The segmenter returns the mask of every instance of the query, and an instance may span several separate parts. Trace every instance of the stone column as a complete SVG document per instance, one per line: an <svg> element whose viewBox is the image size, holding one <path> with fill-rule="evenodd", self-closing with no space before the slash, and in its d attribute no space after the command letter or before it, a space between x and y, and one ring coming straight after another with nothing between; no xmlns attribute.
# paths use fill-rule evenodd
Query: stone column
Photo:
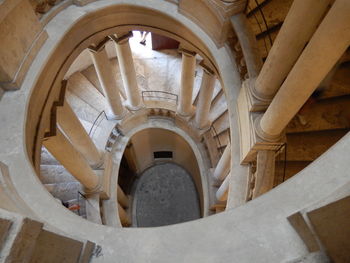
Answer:
<svg viewBox="0 0 350 263"><path fill-rule="evenodd" d="M128 226L132 223L131 222L128 215L122 206L118 203L118 212L121 224L124 226Z"/></svg>
<svg viewBox="0 0 350 263"><path fill-rule="evenodd" d="M67 101L65 101L63 106L57 108L57 122L61 128L67 136L76 149L86 158L91 166L95 167L99 167L103 162L102 156L89 136L71 108Z"/></svg>
<svg viewBox="0 0 350 263"><path fill-rule="evenodd" d="M111 63L109 59L104 45L96 49L90 46L90 52L98 78L104 93L109 105L110 111L106 113L108 118L113 119L122 119L125 113L125 109L124 109L121 101L120 94L115 77L113 76L113 72Z"/></svg>
<svg viewBox="0 0 350 263"><path fill-rule="evenodd" d="M117 186L117 198L119 203L122 207L127 208L129 205L129 201L127 197L124 192L119 185L118 183Z"/></svg>
<svg viewBox="0 0 350 263"><path fill-rule="evenodd" d="M195 57L196 53L194 52L183 49L178 49L182 54L182 58L181 81L181 85L179 94L179 98L177 111L180 116L186 117L191 116L194 112L194 108L192 104L192 97L194 81L195 77L196 59Z"/></svg>
<svg viewBox="0 0 350 263"><path fill-rule="evenodd" d="M255 183L255 187L253 193L253 199L267 192L273 188L274 179L275 171L275 151L262 150L257 152L257 166L255 176L256 176Z"/></svg>
<svg viewBox="0 0 350 263"><path fill-rule="evenodd" d="M229 143L226 147L223 154L220 159L214 171L213 176L215 179L219 180L223 180L230 170L231 158L231 144Z"/></svg>
<svg viewBox="0 0 350 263"><path fill-rule="evenodd" d="M263 64L256 38L256 37L244 13L240 13L231 17L231 22L240 43L246 64L248 73L250 78L256 78L260 71Z"/></svg>
<svg viewBox="0 0 350 263"><path fill-rule="evenodd" d="M222 183L218 190L217 189L216 196L217 200L222 201L226 201L228 198L229 185L231 174L228 174L225 179Z"/></svg>
<svg viewBox="0 0 350 263"><path fill-rule="evenodd" d="M302 0L295 0L292 5L266 60L258 77L254 85L251 86L251 91L256 98L263 100L271 100L278 90L297 60L303 49L312 36L326 11L331 0L310 0L306 1Z"/></svg>
<svg viewBox="0 0 350 263"><path fill-rule="evenodd" d="M127 99L126 106L131 110L136 110L140 109L141 105L141 99L140 92L138 87L135 69L132 54L129 43L129 38L133 36L131 31L130 33L124 35L120 37L111 36L111 38L115 43L120 71L126 94Z"/></svg>
<svg viewBox="0 0 350 263"><path fill-rule="evenodd" d="M56 130L57 131L55 136L49 137L44 139L43 144L54 157L75 177L89 192L93 192L99 190L101 184L98 176L94 172L80 152L77 151L71 143L62 133L58 127Z"/></svg>
<svg viewBox="0 0 350 263"><path fill-rule="evenodd" d="M349 20L350 8L350 1L346 0L336 0L332 7L320 25L307 46L301 55L286 79L267 110L260 121L256 123L257 132L259 136L266 140L275 140L307 100L347 49L350 43L350 24Z"/></svg>
<svg viewBox="0 0 350 263"><path fill-rule="evenodd" d="M203 67L203 75L200 89L199 94L198 104L197 105L195 119L195 125L200 129L206 129L210 127L209 117L208 119L212 98L216 79L213 71L207 67Z"/></svg>

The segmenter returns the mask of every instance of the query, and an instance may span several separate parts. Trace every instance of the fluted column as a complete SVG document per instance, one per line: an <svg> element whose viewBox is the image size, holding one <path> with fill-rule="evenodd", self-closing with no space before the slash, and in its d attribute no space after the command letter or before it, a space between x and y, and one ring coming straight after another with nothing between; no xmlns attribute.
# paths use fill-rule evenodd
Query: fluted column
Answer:
<svg viewBox="0 0 350 263"><path fill-rule="evenodd" d="M266 60L256 81L251 87L253 95L259 99L264 100L271 100L278 90L297 60L303 49L312 36L326 11L331 0L307 0L295 0L292 5Z"/></svg>
<svg viewBox="0 0 350 263"><path fill-rule="evenodd" d="M257 77L260 71L263 64L255 34L252 30L250 25L244 13L240 13L231 17L231 22L233 26L241 46L248 72L249 78L253 78Z"/></svg>
<svg viewBox="0 0 350 263"><path fill-rule="evenodd" d="M194 112L194 108L192 104L192 96L194 83L195 75L196 62L195 53L184 49L178 49L182 54L182 59L181 80L181 84L180 88L178 106L177 111L179 115L186 117L191 116Z"/></svg>
<svg viewBox="0 0 350 263"><path fill-rule="evenodd" d="M97 191L100 187L100 181L98 176L94 172L80 152L77 151L71 143L62 133L59 128L57 128L56 135L51 137L45 138L43 144L48 150L68 171L89 191Z"/></svg>
<svg viewBox="0 0 350 263"><path fill-rule="evenodd" d="M120 37L111 36L111 38L115 43L120 71L127 98L126 106L131 110L138 110L141 106L141 98L140 91L138 87L135 69L132 54L129 43L129 38L133 36L131 31L130 33L124 35Z"/></svg>
<svg viewBox="0 0 350 263"><path fill-rule="evenodd" d="M199 93L199 97L196 109L195 122L196 126L200 129L205 129L210 127L210 123L209 118L208 118L214 89L215 85L215 81L216 79L213 71L207 67L203 67L203 75L200 89Z"/></svg>
<svg viewBox="0 0 350 263"><path fill-rule="evenodd" d="M119 89L113 72L111 63L109 59L104 45L96 49L90 46L90 52L97 75L105 96L109 105L110 112L106 113L109 119L120 119L125 115L125 110L123 106L121 101Z"/></svg>
<svg viewBox="0 0 350 263"><path fill-rule="evenodd" d="M350 45L350 22L349 18L350 10L350 1L346 0L336 0L332 7L320 25L288 76L260 121L257 124L257 131L260 136L267 140L273 140L279 135L307 100Z"/></svg>
<svg viewBox="0 0 350 263"><path fill-rule="evenodd" d="M103 161L102 156L91 139L78 119L70 106L66 100L63 107L57 107L57 122L69 139L74 146L88 161L91 166L96 167L100 166Z"/></svg>
<svg viewBox="0 0 350 263"><path fill-rule="evenodd" d="M228 174L217 191L216 194L216 196L217 200L222 201L226 201L228 198L229 185L231 174Z"/></svg>
<svg viewBox="0 0 350 263"><path fill-rule="evenodd" d="M226 147L214 171L213 175L215 179L219 180L223 180L228 173L229 173L231 164L231 144L229 143Z"/></svg>

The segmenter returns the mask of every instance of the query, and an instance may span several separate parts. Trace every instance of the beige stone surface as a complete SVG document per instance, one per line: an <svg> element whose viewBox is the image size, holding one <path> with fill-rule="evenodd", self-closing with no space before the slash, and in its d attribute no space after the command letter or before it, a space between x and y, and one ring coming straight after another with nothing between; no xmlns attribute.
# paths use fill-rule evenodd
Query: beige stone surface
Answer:
<svg viewBox="0 0 350 263"><path fill-rule="evenodd" d="M0 36L2 40L0 43L0 79L1 85L7 88L11 87L10 83L14 81L17 77L16 75L19 71L23 63L25 63L26 57L40 33L43 29L36 16L28 0L17 1L7 0L0 5L3 13L0 19ZM33 56L28 59L31 61L26 64L26 70L33 59ZM21 83L21 82L12 85L17 89ZM39 47L43 44L42 40ZM36 49L35 55L38 50Z"/></svg>

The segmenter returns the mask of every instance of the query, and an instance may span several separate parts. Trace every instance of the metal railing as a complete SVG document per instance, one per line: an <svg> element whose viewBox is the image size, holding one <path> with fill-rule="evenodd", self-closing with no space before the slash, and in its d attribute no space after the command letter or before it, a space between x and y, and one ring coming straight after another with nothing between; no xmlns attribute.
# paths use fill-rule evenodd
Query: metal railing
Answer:
<svg viewBox="0 0 350 263"><path fill-rule="evenodd" d="M154 99L160 100L158 99L169 101L174 101L176 106L178 103L178 95L170 92L162 91L149 90L145 91L142 91L142 99L143 101L148 100L156 100Z"/></svg>
<svg viewBox="0 0 350 263"><path fill-rule="evenodd" d="M104 119L108 120L107 116L104 110L99 113L99 114L96 118L91 127L88 134L89 134L90 137L92 137L96 130Z"/></svg>

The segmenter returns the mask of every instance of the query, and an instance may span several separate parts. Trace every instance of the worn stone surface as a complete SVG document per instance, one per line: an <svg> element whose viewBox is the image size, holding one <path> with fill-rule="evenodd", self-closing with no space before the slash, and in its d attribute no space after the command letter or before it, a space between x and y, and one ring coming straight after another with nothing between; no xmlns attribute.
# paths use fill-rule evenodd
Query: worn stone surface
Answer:
<svg viewBox="0 0 350 263"><path fill-rule="evenodd" d="M21 228L17 234L15 239L12 245L11 250L8 255L5 262L7 263L14 262L28 262L31 256L36 245L37 238L42 230L43 224L28 218L25 218L22 222Z"/></svg>
<svg viewBox="0 0 350 263"><path fill-rule="evenodd" d="M64 262L69 263L77 263L83 246L83 243L76 240L47 231L43 229L39 235L36 242L36 245L29 263L40 263L45 262L56 263L60 263Z"/></svg>
<svg viewBox="0 0 350 263"><path fill-rule="evenodd" d="M3 244L6 239L8 232L12 224L13 223L9 220L5 220L7 219L0 218L0 252L3 245Z"/></svg>
<svg viewBox="0 0 350 263"><path fill-rule="evenodd" d="M140 180L138 181L134 196L134 209L136 216L136 226L141 227L149 227L169 225L188 221L200 218L200 210L197 191L194 184L189 174L184 169L177 165L170 163L156 165L146 170L141 176Z"/></svg>

